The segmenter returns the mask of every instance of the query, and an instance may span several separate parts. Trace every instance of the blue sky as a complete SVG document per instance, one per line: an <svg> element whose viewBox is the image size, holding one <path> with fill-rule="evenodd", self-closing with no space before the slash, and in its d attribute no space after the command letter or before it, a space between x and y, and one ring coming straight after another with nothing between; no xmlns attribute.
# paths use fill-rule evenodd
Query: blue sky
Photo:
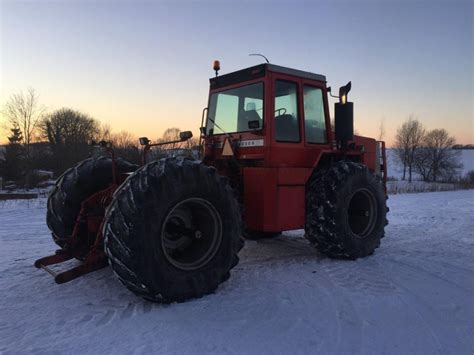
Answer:
<svg viewBox="0 0 474 355"><path fill-rule="evenodd" d="M387 133L385 138L390 142L397 127L412 113L429 128L447 128L462 143L473 142L473 79L473 1L449 1L309 1L303 2L237 1L114 2L110 1L30 2L1 1L1 70L0 105L4 104L10 95L31 86L40 94L42 103L52 110L65 106L83 111L108 124L116 131L126 129L137 135L160 136L164 129L171 126L197 131L202 109L207 104L208 80L213 74L211 66L214 59L220 59L223 73L258 64L260 58L248 57L248 53L264 53L272 63L324 74L334 88L352 80L351 100L355 101L355 126L360 133L376 137L380 120L384 119Z"/></svg>

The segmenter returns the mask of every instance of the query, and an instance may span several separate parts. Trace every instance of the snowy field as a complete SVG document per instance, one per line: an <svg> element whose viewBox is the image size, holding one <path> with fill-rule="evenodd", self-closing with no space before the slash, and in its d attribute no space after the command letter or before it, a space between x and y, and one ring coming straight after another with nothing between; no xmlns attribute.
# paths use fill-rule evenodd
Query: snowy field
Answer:
<svg viewBox="0 0 474 355"><path fill-rule="evenodd" d="M45 200L0 202L0 353L170 353L189 354L212 353L277 353L281 354L308 353L343 353L376 354L385 353L474 354L474 190L390 196L390 223L380 249L371 257L353 262L331 260L319 255L307 244L300 231L286 234L276 239L259 242L248 241L241 253L241 262L234 270L231 279L220 287L215 294L181 304L163 305L152 304L135 297L116 280L109 268L88 275L64 285L56 285L50 275L31 266L35 259L53 252L54 248L45 223Z"/></svg>
<svg viewBox="0 0 474 355"><path fill-rule="evenodd" d="M398 161L396 156L396 152L392 149L387 149L387 157L388 177L395 178L401 180L403 173L403 168ZM460 150L460 160L463 164L463 168L459 172L461 176L465 175L470 171L474 170L474 149L466 149L464 150ZM414 173L414 180L419 179L418 175Z"/></svg>

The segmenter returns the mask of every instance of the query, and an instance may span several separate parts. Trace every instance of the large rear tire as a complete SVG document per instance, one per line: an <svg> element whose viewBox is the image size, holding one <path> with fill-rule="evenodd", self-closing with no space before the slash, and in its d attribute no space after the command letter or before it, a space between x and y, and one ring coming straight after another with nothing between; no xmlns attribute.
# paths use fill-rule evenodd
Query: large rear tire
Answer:
<svg viewBox="0 0 474 355"><path fill-rule="evenodd" d="M57 180L55 186L48 197L47 208L47 224L52 233L53 239L58 246L64 247L65 242L72 232L83 201L91 195L108 187L112 180L112 160L107 157L98 157L83 160L73 167L65 171ZM122 173L136 170L137 166L121 159L116 159L118 171Z"/></svg>
<svg viewBox="0 0 474 355"><path fill-rule="evenodd" d="M104 228L105 250L112 268L119 279L126 287L137 295L152 301L167 303L186 300L213 292L219 284L228 279L230 270L238 263L237 253L242 247L240 210L234 194L225 177L218 175L215 169L194 161L183 159L163 159L148 164L133 174L117 191L112 202L107 211Z"/></svg>
<svg viewBox="0 0 474 355"><path fill-rule="evenodd" d="M306 209L305 236L319 251L332 258L349 259L355 259L373 254L374 250L380 245L380 241L384 236L384 228L387 223L386 216L387 210L384 188L380 178L371 173L365 165L348 161L340 161L325 170L318 171L312 177L307 185L306 200Z"/></svg>

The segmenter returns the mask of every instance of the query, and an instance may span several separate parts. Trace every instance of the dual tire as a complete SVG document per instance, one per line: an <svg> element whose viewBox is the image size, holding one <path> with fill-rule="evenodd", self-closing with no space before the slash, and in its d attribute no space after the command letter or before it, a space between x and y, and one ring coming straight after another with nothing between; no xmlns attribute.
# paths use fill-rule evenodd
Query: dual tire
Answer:
<svg viewBox="0 0 474 355"><path fill-rule="evenodd" d="M137 170L137 166L118 159L117 166L120 173L135 171L116 191L112 202L107 209L103 228L105 253L114 272L122 283L134 293L152 301L168 303L201 296L212 292L230 276L230 271L239 261L237 254L243 246L240 209L226 178L218 175L214 168L186 159L165 159L152 162ZM112 160L105 157L84 160L65 172L58 180L48 200L47 223L57 244L64 248L73 230L82 202L95 193L107 188L112 181Z"/></svg>
<svg viewBox="0 0 474 355"><path fill-rule="evenodd" d="M195 161L184 159L163 159L148 164L137 170L135 165L118 160L119 172L136 171L120 186L106 212L103 230L105 251L114 272L122 283L134 293L151 301L168 303L202 296L212 292L230 276L230 270L239 262L238 253L243 245L242 234L251 239L269 238L276 234L242 232L240 209L226 178L219 175L215 169ZM307 184L305 236L319 251L332 258L355 259L371 255L383 239L387 210L385 193L381 180L370 172L364 165L352 162L342 161L334 164L327 169L316 171ZM82 201L92 194L106 188L112 181L112 162L107 157L85 160L63 174L49 198L47 220L55 241L62 247L72 231Z"/></svg>
<svg viewBox="0 0 474 355"><path fill-rule="evenodd" d="M306 193L306 209L305 236L320 252L332 258L345 259L355 259L371 255L380 244L381 240L384 236L384 228L387 223L386 215L388 211L383 183L379 177L370 172L364 164L348 161L341 161L332 165L327 169L317 170L308 183Z"/></svg>
<svg viewBox="0 0 474 355"><path fill-rule="evenodd" d="M226 178L219 175L214 168L187 159L167 159L149 163L127 179L116 192L106 215L106 221L103 232L105 237L105 250L112 268L119 279L126 287L136 294L152 301L168 303L202 296L212 292L230 276L230 271L239 261L237 254L242 247L240 209Z"/></svg>
<svg viewBox="0 0 474 355"><path fill-rule="evenodd" d="M67 240L72 234L81 206L81 203L93 194L107 188L112 182L112 160L108 157L96 157L83 160L73 167L65 171L57 180L55 185L48 198L47 205L47 214L46 218L47 224L52 233L52 237L55 243L60 247L64 247ZM120 173L133 172L139 167L122 159L117 159L116 164L117 168Z"/></svg>

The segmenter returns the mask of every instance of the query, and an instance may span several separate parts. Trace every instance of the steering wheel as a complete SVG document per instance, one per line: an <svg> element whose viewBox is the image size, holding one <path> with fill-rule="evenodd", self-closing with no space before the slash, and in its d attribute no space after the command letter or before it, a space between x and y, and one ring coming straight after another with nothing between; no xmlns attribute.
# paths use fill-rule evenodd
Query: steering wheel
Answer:
<svg viewBox="0 0 474 355"><path fill-rule="evenodd" d="M286 108L281 108L277 109L273 112L275 113L279 112L277 113L279 114L274 116L280 116L286 114L287 111ZM281 110L284 113L280 113Z"/></svg>

